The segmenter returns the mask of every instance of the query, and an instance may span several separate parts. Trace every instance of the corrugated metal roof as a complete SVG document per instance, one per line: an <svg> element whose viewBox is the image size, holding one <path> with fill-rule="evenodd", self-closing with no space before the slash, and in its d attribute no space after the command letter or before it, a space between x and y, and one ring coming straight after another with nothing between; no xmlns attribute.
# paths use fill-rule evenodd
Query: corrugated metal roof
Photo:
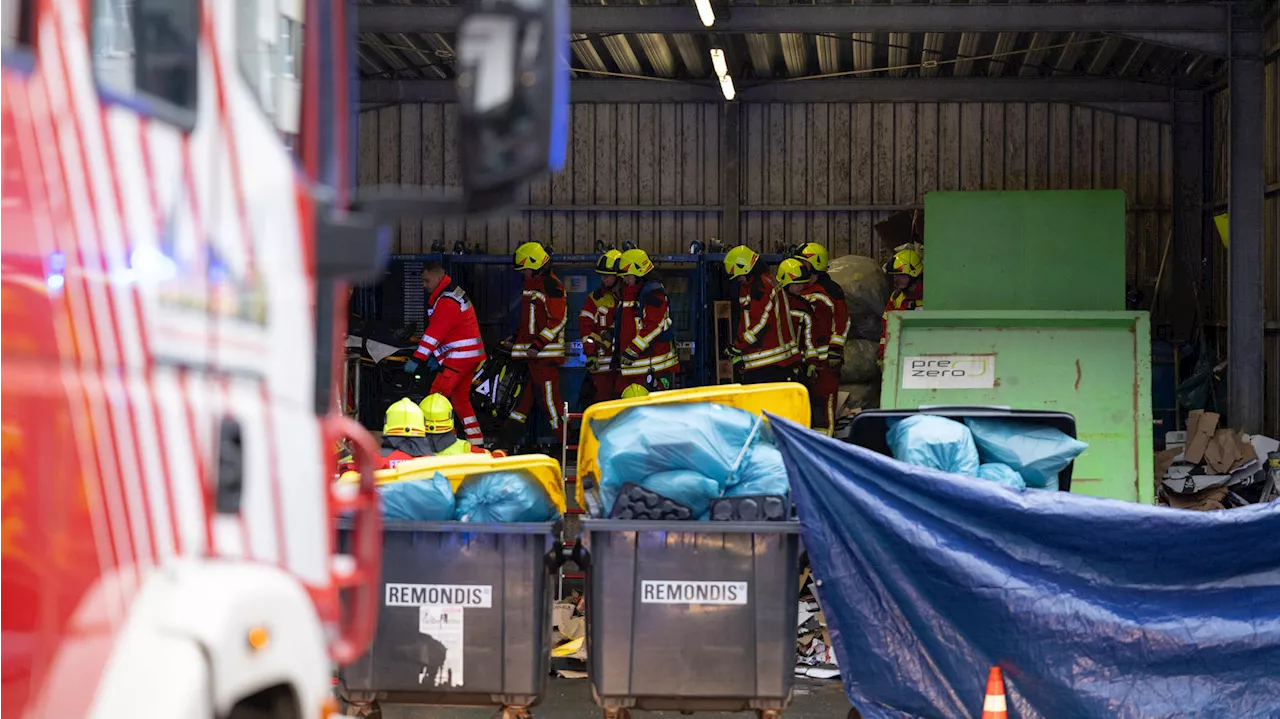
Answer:
<svg viewBox="0 0 1280 719"><path fill-rule="evenodd" d="M1069 76L1119 77L1167 82L1179 79L1199 83L1211 81L1225 63L1219 58L1113 35L1089 32L893 33L806 34L794 33L722 34L714 41L728 53L732 74L747 81L833 75L852 77ZM576 77L633 77L704 80L713 76L708 54L715 36L708 34L658 34L572 35L572 66ZM433 33L361 33L359 51L360 69L364 77L386 79L438 79L452 77L454 35ZM574 5L686 5L691 14L696 12L690 0L573 0ZM447 5L453 3L430 0L379 0L378 4ZM829 3L739 3L737 4L808 5ZM870 4L890 4L908 0L873 0Z"/></svg>

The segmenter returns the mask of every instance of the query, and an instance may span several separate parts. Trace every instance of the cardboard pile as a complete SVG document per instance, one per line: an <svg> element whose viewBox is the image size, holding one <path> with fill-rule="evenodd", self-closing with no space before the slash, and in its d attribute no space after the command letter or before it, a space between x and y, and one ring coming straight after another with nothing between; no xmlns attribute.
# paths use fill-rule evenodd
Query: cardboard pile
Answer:
<svg viewBox="0 0 1280 719"><path fill-rule="evenodd" d="M800 578L800 595L797 620L797 663L795 669L795 675L821 679L837 678L841 674L838 665L824 613L819 603L810 569L806 568Z"/></svg>
<svg viewBox="0 0 1280 719"><path fill-rule="evenodd" d="M555 630L556 645L552 651L552 669L562 678L583 678L587 677L585 662L587 657L585 639L585 602L583 596L576 591L553 606L552 624Z"/></svg>
<svg viewBox="0 0 1280 719"><path fill-rule="evenodd" d="M1218 427L1220 417L1217 413L1194 410L1188 416L1184 444L1169 442L1166 450L1156 454L1155 473L1162 501L1172 507L1205 511L1235 507L1270 500L1273 496L1273 480L1269 480L1266 465L1267 455L1280 449L1280 442L1260 435L1246 435L1238 430Z"/></svg>

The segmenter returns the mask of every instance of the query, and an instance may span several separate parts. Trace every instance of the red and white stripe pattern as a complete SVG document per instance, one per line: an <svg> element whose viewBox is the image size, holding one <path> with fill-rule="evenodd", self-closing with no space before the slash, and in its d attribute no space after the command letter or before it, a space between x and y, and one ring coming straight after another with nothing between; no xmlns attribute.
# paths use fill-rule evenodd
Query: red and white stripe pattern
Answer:
<svg viewBox="0 0 1280 719"><path fill-rule="evenodd" d="M86 4L77 0L45 0L38 8L36 68L30 75L4 70L4 103L20 152L3 163L21 163L42 256L65 255L65 286L50 296L60 363L50 381L61 381L68 410L78 420L71 441L82 477L50 477L46 481L83 482L101 574L69 579L112 590L98 609L106 626L118 629L127 617L131 600L151 572L176 557L223 557L275 563L292 572L314 592L330 585L327 483L318 421L312 411L314 328L296 318L313 316L314 282L307 264L311 239L304 236L292 159L235 68L233 3L203 3L199 111L191 134L122 106L103 103L95 86ZM265 298L267 320L260 326L173 307L174 282L147 274L146 257L159 257L166 234L178 249L178 284L209 288L205 256L215 249L237 279L236 291L254 284ZM212 499L219 423L226 416L240 422L246 472L241 512L224 518L213 514ZM79 696L46 696L41 710L50 716L80 716L92 695L92 676L82 675ZM254 275L255 267L270 267L270 274Z"/></svg>

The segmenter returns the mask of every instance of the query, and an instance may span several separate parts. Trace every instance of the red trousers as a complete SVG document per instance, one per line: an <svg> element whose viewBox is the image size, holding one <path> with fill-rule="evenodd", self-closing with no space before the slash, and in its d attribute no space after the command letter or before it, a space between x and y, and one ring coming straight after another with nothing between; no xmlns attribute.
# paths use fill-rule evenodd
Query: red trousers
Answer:
<svg viewBox="0 0 1280 719"><path fill-rule="evenodd" d="M528 361L529 381L515 408L509 415L510 419L523 423L527 422L536 400L543 410L554 433L559 436L561 428L563 405L559 379L560 363L535 359Z"/></svg>
<svg viewBox="0 0 1280 719"><path fill-rule="evenodd" d="M443 395L451 402L456 422L460 423L465 439L475 445L483 445L483 435L470 400L471 383L482 361L456 363L447 360L436 375L432 383L431 392Z"/></svg>
<svg viewBox="0 0 1280 719"><path fill-rule="evenodd" d="M615 399L619 397L619 392L615 387L619 373L613 372L599 372L590 374L590 379L594 386L595 390L594 402L600 402Z"/></svg>
<svg viewBox="0 0 1280 719"><path fill-rule="evenodd" d="M825 434L830 436L835 424L836 402L839 386L839 370L825 367L820 368L810 385L811 419L811 427L816 430L825 430Z"/></svg>

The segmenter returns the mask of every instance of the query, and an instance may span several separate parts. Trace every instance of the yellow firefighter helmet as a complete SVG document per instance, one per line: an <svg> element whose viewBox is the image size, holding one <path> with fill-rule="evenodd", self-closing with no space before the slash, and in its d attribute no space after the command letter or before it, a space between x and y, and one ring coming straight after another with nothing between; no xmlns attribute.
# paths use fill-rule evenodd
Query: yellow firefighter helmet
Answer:
<svg viewBox="0 0 1280 719"><path fill-rule="evenodd" d="M792 284L806 285L812 280L816 271L809 263L798 258L787 258L780 263L776 277L779 285L785 287Z"/></svg>
<svg viewBox="0 0 1280 719"><path fill-rule="evenodd" d="M892 275L904 275L914 278L920 277L923 272L923 259L919 252L913 249L903 249L894 254L886 273Z"/></svg>
<svg viewBox="0 0 1280 719"><path fill-rule="evenodd" d="M731 279L744 276L751 272L759 259L759 255L744 245L738 245L728 251L724 259L724 267L726 272Z"/></svg>
<svg viewBox="0 0 1280 719"><path fill-rule="evenodd" d="M410 399L406 397L399 400L390 406L386 413L383 434L394 436L425 436L426 432L425 422L422 410Z"/></svg>
<svg viewBox="0 0 1280 719"><path fill-rule="evenodd" d="M438 393L433 393L424 398L419 405L423 415L426 434L437 434L452 433L454 429L454 417L452 405L446 397Z"/></svg>
<svg viewBox="0 0 1280 719"><path fill-rule="evenodd" d="M620 263L623 253L615 249L610 249L604 253L598 258L595 269L596 273L604 275L619 275Z"/></svg>
<svg viewBox="0 0 1280 719"><path fill-rule="evenodd" d="M638 384L632 384L623 390L621 397L624 399L628 399L638 397L644 397L650 394L649 390L642 385Z"/></svg>
<svg viewBox="0 0 1280 719"><path fill-rule="evenodd" d="M653 269L654 265L645 251L640 249L631 249L621 253L619 268L619 274L624 275L632 275L638 277L642 277L648 274Z"/></svg>
<svg viewBox="0 0 1280 719"><path fill-rule="evenodd" d="M829 265L829 254L826 248L821 244L814 242L809 242L802 246L796 254L797 258L805 260L818 272L826 272Z"/></svg>
<svg viewBox="0 0 1280 719"><path fill-rule="evenodd" d="M550 255L539 242L527 242L520 245L514 253L514 265L519 269L539 270L550 262Z"/></svg>

